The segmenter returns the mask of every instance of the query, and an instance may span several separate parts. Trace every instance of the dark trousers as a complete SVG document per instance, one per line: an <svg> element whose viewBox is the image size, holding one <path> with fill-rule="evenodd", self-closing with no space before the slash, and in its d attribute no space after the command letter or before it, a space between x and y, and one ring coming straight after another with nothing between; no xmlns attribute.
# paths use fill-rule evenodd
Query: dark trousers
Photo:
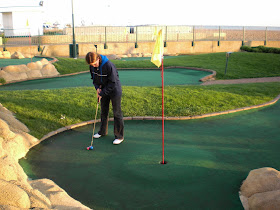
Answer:
<svg viewBox="0 0 280 210"><path fill-rule="evenodd" d="M114 134L116 139L123 139L124 137L124 128L123 115L121 109L121 96L116 96L112 97L108 96L103 96L101 99L101 123L100 130L98 133L101 135L107 135L108 133L108 127L109 113L109 109L110 101L112 101L113 112L114 116Z"/></svg>

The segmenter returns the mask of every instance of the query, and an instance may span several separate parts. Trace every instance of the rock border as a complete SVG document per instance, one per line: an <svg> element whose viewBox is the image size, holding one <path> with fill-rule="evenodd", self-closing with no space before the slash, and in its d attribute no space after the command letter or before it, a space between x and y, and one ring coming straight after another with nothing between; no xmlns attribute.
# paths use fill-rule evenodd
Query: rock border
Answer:
<svg viewBox="0 0 280 210"><path fill-rule="evenodd" d="M27 79L22 79L10 81L7 81L7 82L3 84L4 83L0 83L0 86L3 85L11 84L25 81L36 80L38 79L53 78L58 76L48 76L46 75L42 77L34 77ZM58 61L55 57L39 56L35 56L35 57L43 59L44 58L50 58L53 60L47 61L51 64L52 64ZM9 66L19 66L21 65L26 66L30 63L27 64L26 65L24 64L14 65L10 65L3 67L0 68L1 69L2 69ZM33 62L29 62L31 63Z"/></svg>
<svg viewBox="0 0 280 210"><path fill-rule="evenodd" d="M26 126L15 118L14 114L6 108L0 103L0 209L82 209L86 210L90 209L78 201L68 195L66 191L59 187L56 183L49 179L42 179L30 180L18 161L26 156L30 148L31 148L39 142L38 139L28 134L29 130Z"/></svg>
<svg viewBox="0 0 280 210"><path fill-rule="evenodd" d="M250 171L247 177L243 182L240 188L239 195L240 199L245 210L254 209L262 209L266 210L267 209L271 210L275 209L279 209L280 201L280 172L273 168L269 167L264 167L262 168L254 169Z"/></svg>

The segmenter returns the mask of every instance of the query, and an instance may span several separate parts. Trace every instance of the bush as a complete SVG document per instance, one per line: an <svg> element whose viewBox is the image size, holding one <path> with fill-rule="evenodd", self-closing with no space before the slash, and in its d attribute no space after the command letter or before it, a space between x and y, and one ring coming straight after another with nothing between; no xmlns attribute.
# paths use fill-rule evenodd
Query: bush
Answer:
<svg viewBox="0 0 280 210"><path fill-rule="evenodd" d="M6 82L7 81L3 78L0 78L0 84L5 84Z"/></svg>
<svg viewBox="0 0 280 210"><path fill-rule="evenodd" d="M247 46L241 46L240 50L242 51L253 52L253 49L251 47Z"/></svg>
<svg viewBox="0 0 280 210"><path fill-rule="evenodd" d="M53 29L49 29L47 30L45 29L43 33L45 35L63 35L63 33L64 35L63 30L55 29L51 30Z"/></svg>
<svg viewBox="0 0 280 210"><path fill-rule="evenodd" d="M243 46L239 49L242 51L253 52L265 53L269 53L280 54L280 48L276 48L261 46L255 47Z"/></svg>
<svg viewBox="0 0 280 210"><path fill-rule="evenodd" d="M280 54L280 48L276 48L268 47L259 46L260 50L261 48L263 52L267 53L271 53Z"/></svg>

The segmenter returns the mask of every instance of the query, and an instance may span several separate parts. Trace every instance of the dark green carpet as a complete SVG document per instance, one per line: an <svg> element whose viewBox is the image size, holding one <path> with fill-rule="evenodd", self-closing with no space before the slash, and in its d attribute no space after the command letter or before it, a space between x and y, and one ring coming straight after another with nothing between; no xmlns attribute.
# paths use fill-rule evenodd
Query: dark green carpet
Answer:
<svg viewBox="0 0 280 210"><path fill-rule="evenodd" d="M73 87L92 86L92 82L91 77L89 73L80 74L71 76L54 78L42 79L21 82L0 86L0 90L22 90L45 89L53 89ZM119 75L122 85L127 86L161 86L161 75L160 70L119 70ZM165 69L164 72L165 85L187 85L185 84L195 85L200 84L199 79L210 74L209 72L205 72L201 71L176 68L178 69Z"/></svg>
<svg viewBox="0 0 280 210"><path fill-rule="evenodd" d="M59 134L43 142L30 150L26 158L19 161L30 178L48 178L53 180L73 197L89 207L96 209L243 209L238 194L240 186L250 170L262 167L271 167L280 170L279 153L280 141L279 132L280 122L279 118L280 110L280 102L275 105L260 109L238 113L196 120L180 121L165 121L165 159L169 162L165 165L158 164L161 160L161 121L125 121L125 142L120 145L112 145L113 136L112 132L113 128L112 123L109 124L109 135L101 139L94 140L94 151L87 151L86 147L90 145L92 132L92 125L79 128Z"/></svg>

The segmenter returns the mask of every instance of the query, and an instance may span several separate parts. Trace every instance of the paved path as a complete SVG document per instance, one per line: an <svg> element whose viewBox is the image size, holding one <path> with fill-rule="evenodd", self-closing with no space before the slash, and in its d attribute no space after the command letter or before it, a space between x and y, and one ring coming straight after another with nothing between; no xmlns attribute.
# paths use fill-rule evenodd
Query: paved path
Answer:
<svg viewBox="0 0 280 210"><path fill-rule="evenodd" d="M280 82L280 77L265 77L263 78L256 78L240 79L223 80L216 80L203 82L201 85L206 85L223 84L231 84L248 83L255 83L272 82Z"/></svg>

